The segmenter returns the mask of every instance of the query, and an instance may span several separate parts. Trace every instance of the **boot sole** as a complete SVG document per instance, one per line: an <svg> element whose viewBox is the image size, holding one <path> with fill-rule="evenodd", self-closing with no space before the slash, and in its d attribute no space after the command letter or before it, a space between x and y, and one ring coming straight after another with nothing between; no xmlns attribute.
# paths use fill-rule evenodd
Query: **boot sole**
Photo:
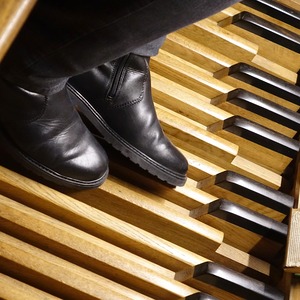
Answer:
<svg viewBox="0 0 300 300"><path fill-rule="evenodd" d="M89 103L74 87L67 83L67 87L70 93L70 98L73 103L77 108L79 112L83 114L92 124L99 132L109 144L111 144L114 148L122 153L126 157L139 166L153 175L173 186L183 186L187 180L186 176L175 172L171 170L160 164L139 150L129 143L110 127L106 122Z"/></svg>
<svg viewBox="0 0 300 300"><path fill-rule="evenodd" d="M79 180L62 175L56 172L40 163L23 153L5 133L1 127L0 129L0 139L1 143L5 148L10 156L28 170L50 182L54 183L61 186L73 189L89 189L96 188L103 184L107 177L109 172L108 168L101 178L95 180L89 181L85 181Z"/></svg>

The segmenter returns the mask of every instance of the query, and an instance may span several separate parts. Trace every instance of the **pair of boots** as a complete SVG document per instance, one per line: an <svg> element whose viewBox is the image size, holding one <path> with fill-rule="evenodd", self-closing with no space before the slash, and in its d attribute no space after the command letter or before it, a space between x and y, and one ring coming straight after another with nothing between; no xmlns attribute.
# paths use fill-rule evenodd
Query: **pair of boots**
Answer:
<svg viewBox="0 0 300 300"><path fill-rule="evenodd" d="M41 95L15 86L4 80L0 79L0 100L2 106L0 112L0 139L1 143L17 161L38 175L50 181L63 186L82 189L99 187L108 176L108 159L104 150L84 124L75 107L92 123L102 136L125 156L162 180L174 186L181 186L185 183L188 164L185 158L170 142L164 134L157 119L152 99L149 66L149 58L132 54L128 54L120 59L107 63L84 74L71 78L65 88L59 92L48 96Z"/></svg>

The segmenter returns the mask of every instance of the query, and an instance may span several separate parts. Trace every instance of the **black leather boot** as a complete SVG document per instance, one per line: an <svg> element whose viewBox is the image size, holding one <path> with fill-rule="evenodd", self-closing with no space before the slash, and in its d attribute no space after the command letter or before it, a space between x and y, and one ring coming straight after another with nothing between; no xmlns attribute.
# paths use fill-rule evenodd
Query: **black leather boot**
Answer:
<svg viewBox="0 0 300 300"><path fill-rule="evenodd" d="M186 180L186 174L188 166L186 159L174 146L167 138L164 134L157 118L152 98L149 65L149 57L146 57L130 54L121 58L103 65L88 72L70 79L68 84L68 88L71 93L71 98L78 108L99 131L106 141L110 143L124 155L137 164L162 180L174 186L183 186Z"/></svg>
<svg viewBox="0 0 300 300"><path fill-rule="evenodd" d="M37 94L12 85L4 80L0 79L0 101L1 105L0 116L0 133L1 147L5 147L8 153L12 155L15 160L36 174L56 184L72 188L79 188L81 189L97 187L104 182L108 174L108 160L105 152L85 126L71 102L66 88L55 94L48 96Z"/></svg>

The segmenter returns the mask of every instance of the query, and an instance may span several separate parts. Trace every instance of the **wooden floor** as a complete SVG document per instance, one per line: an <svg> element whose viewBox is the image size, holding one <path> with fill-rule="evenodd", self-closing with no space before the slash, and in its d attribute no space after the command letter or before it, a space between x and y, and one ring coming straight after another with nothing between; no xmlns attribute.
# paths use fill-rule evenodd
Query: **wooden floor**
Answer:
<svg viewBox="0 0 300 300"><path fill-rule="evenodd" d="M279 121L277 116L267 117L244 108L228 97L239 89L256 95L292 113L298 112L300 104L288 98L300 96L300 88L296 86L300 64L300 54L232 23L232 17L246 11L278 26L300 38L300 29L265 14L244 4L239 3L215 15L169 35L159 54L151 60L153 96L158 115L164 130L174 144L182 151L189 161L188 179L185 186L173 188L153 177L130 162L102 141L110 159L110 174L106 182L98 189L86 191L72 191L49 185L20 167L5 153L1 153L0 178L0 299L22 300L45 299L211 299L237 300L245 298L223 287L215 282L192 278L199 266L222 266L258 285L269 286L288 295L283 272L285 247L285 239L269 237L243 226L238 217L225 219L212 211L220 198L225 198L236 208L240 206L240 212L252 211L268 223L286 230L292 194L293 171L299 145L295 139L295 151L289 147L298 130ZM273 83L272 92L264 90L268 83L262 80L257 87L255 80L248 82L239 78L233 67L240 63L253 70L260 69ZM248 136L234 121L237 115L251 122L262 131L262 138ZM252 198L251 189L243 195L232 187L240 180L243 184L254 183L259 191ZM290 91L288 95L277 95L275 90L283 81ZM273 150L271 141L277 138L283 150ZM238 181L232 184L228 175L237 175ZM291 0L290 4L296 10L300 4ZM200 293L212 294L215 298L205 298ZM275 198L280 197L281 204L273 204ZM267 139L267 134L271 129L273 138ZM273 197L268 205L268 194Z"/></svg>

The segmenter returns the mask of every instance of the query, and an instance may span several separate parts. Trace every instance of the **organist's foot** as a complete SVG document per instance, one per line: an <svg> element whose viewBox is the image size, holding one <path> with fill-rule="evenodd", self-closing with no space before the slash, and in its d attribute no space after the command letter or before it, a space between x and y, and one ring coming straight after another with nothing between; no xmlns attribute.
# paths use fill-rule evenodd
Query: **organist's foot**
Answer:
<svg viewBox="0 0 300 300"><path fill-rule="evenodd" d="M188 164L185 158L166 137L158 121L152 99L149 66L149 57L140 56L133 54L129 54L114 61L107 63L84 74L75 77L70 80L68 86L72 96L71 97L78 108L93 124L99 131L106 141L110 143L124 155L137 164L162 180L174 186L181 186L185 183Z"/></svg>
<svg viewBox="0 0 300 300"><path fill-rule="evenodd" d="M47 180L66 187L83 189L88 188L94 188L103 183L107 176L108 172L108 166L107 155L83 123L80 117L69 99L66 88L59 92L48 96L38 94L13 85L1 79L0 80L0 99L1 103L0 118L0 137L1 147L4 147L14 158L17 161L37 175L41 176Z"/></svg>

